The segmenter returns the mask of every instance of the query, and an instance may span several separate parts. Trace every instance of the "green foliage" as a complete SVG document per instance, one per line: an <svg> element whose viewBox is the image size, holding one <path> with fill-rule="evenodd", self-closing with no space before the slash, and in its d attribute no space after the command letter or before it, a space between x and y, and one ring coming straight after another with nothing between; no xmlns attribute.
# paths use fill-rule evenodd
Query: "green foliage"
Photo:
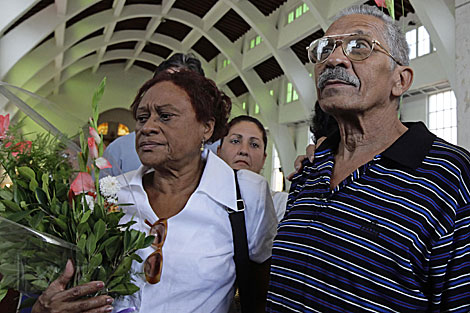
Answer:
<svg viewBox="0 0 470 313"><path fill-rule="evenodd" d="M0 216L32 229L63 240L73 245L72 254L77 270L69 287L95 280L103 280L107 287L102 292L114 297L131 294L139 290L132 282L130 270L132 261L143 262L135 251L150 246L154 237L147 237L144 233L131 229L132 222L122 225L118 223L124 215L120 210L109 211L99 191L98 177L99 169L92 166L97 193L93 211L88 207L84 194L69 196L72 178L75 174L64 151L65 145L50 135L38 134L27 149L18 152L18 144L25 142L17 129L10 129L7 137L0 144L0 163L3 168L3 173L0 177L1 181L6 181L8 176L11 180L11 185L0 188ZM0 282L0 300L9 288L26 290L39 294L47 288L51 282L57 278L65 267L65 260L52 257L54 253L44 248L44 242L36 242L29 239L27 243L19 237L17 241L0 241L0 273L4 276ZM105 79L93 95L91 126L96 130L99 111L98 104L104 92ZM80 136L82 151L78 156L80 172L86 172L89 153L85 136L81 131ZM102 142L98 148L102 156ZM21 260L20 266L17 259Z"/></svg>

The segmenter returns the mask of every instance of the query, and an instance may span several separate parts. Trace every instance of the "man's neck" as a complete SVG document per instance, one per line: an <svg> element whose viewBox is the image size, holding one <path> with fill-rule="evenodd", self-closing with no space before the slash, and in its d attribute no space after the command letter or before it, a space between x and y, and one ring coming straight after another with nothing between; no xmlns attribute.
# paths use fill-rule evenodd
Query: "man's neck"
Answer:
<svg viewBox="0 0 470 313"><path fill-rule="evenodd" d="M357 116L353 119L347 118L338 118L339 129L341 138L338 148L335 154L335 164L331 181L331 188L333 188L359 167L373 159L375 155L381 153L394 143L408 129L399 121L396 110L393 114L377 114L374 116Z"/></svg>

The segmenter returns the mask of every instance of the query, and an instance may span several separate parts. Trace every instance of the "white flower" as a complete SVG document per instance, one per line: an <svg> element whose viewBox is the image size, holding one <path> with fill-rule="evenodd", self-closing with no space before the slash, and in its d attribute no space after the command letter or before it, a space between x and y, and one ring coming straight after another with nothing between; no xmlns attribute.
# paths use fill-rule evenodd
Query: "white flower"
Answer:
<svg viewBox="0 0 470 313"><path fill-rule="evenodd" d="M94 210L95 198L93 196L89 195L86 194L85 197L84 197L87 204L90 210L92 211ZM84 200L82 197L82 205L84 205Z"/></svg>
<svg viewBox="0 0 470 313"><path fill-rule="evenodd" d="M99 182L101 194L106 198L116 198L117 194L120 190L121 186L117 178L112 176L107 176L100 179Z"/></svg>

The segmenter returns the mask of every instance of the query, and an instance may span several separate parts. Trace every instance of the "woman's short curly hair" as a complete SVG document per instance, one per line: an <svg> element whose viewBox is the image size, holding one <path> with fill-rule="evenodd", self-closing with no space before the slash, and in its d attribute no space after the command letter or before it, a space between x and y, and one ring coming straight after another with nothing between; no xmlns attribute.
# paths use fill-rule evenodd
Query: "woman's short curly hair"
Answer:
<svg viewBox="0 0 470 313"><path fill-rule="evenodd" d="M138 106L146 91L159 82L170 81L185 91L189 97L194 110L196 114L196 118L199 122L204 123L215 120L214 131L208 142L211 143L216 141L224 136L226 132L228 118L229 118L232 104L230 98L218 89L214 81L203 76L193 71L185 69L170 73L165 71L158 74L154 77L146 82L140 89L131 105L131 109L135 119Z"/></svg>

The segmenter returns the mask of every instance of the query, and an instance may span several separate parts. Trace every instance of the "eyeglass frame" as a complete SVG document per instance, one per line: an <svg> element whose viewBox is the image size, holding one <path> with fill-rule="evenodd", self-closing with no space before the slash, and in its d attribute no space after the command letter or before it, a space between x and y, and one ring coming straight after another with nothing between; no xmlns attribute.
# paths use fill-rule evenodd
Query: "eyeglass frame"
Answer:
<svg viewBox="0 0 470 313"><path fill-rule="evenodd" d="M151 245L155 250L145 259L144 264L144 271L145 277L147 282L151 284L155 284L159 282L161 277L163 264L163 245L165 241L168 229L167 218L160 218L156 222L152 224L145 218L145 223L150 227L149 234L152 235L152 229L156 226L160 224L164 225L164 230L163 234L158 234L161 235L161 239L160 243L155 244L155 238ZM160 262L158 271L155 276L149 276L145 268L149 259L158 254L160 255Z"/></svg>
<svg viewBox="0 0 470 313"><path fill-rule="evenodd" d="M316 39L310 43L308 47L306 47L308 59L313 64L321 64L325 62L331 54L333 54L337 47L338 47L337 42L341 42L341 48L344 55L352 62L365 60L370 57L370 56L374 50L376 44L381 47L384 51L386 55L390 56L399 66L403 65L376 39L372 39L369 35L361 33L349 33L347 34L342 34L326 36ZM352 36L356 36L354 35L359 35L367 37L371 39L372 46L368 55L364 59L358 60L352 60L346 52L344 46L343 47L344 38ZM313 45L317 42L321 40L327 38L333 38L334 40L334 44L332 49L330 53L323 61L319 62L313 62L310 54L310 50ZM338 37L343 37L343 39L334 39Z"/></svg>

